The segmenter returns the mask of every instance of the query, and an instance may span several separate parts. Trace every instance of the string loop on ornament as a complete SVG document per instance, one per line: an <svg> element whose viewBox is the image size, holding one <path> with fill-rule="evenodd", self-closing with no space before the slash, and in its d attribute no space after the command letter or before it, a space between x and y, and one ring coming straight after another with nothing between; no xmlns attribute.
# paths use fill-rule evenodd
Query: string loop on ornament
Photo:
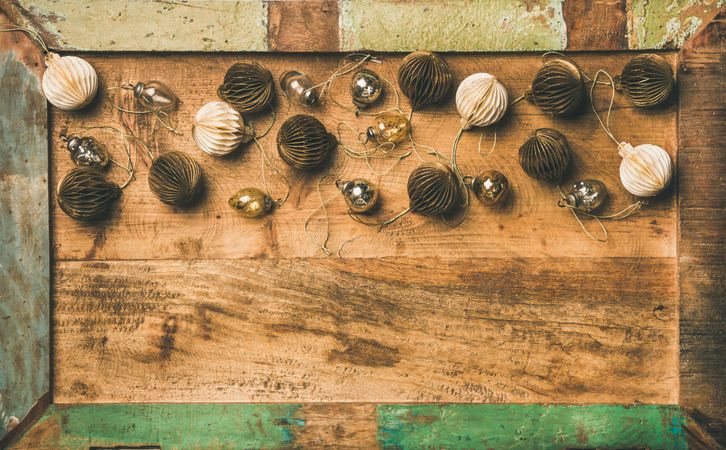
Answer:
<svg viewBox="0 0 726 450"><path fill-rule="evenodd" d="M15 25L9 28L4 28L0 29L0 32L9 32L18 31L25 32L40 48L45 56L51 53L49 49L39 33L35 30L26 27L16 26Z"/></svg>
<svg viewBox="0 0 726 450"><path fill-rule="evenodd" d="M467 217L470 203L469 191L464 180L464 176L458 166L457 159L457 150L458 144L465 128L463 125L458 132L452 144L451 157L451 166L457 178L458 183L462 189L461 193L463 197L463 203L459 206L464 209L464 211L460 218L456 221L452 223L448 222L443 216L442 219L445 223L451 227L455 227L461 224L465 219Z"/></svg>
<svg viewBox="0 0 726 450"><path fill-rule="evenodd" d="M319 96L322 100L326 91L328 92L328 96L333 103L342 108L347 108L347 107L337 102L332 95L332 83L339 77L347 74L369 61L378 63L382 63L382 61L370 54L360 53L352 53L345 56L339 61L337 69L333 72L329 78L322 82L310 87L304 91L304 94L321 87ZM362 57L359 61L345 62L348 58Z"/></svg>
<svg viewBox="0 0 726 450"><path fill-rule="evenodd" d="M277 115L273 106L270 104L266 106L270 108L271 117L271 121L269 125L262 134L258 134L254 127L254 121L250 120L249 123L250 126L253 130L253 134L257 139L261 139L265 137L271 130L276 122Z"/></svg>
<svg viewBox="0 0 726 450"><path fill-rule="evenodd" d="M289 197L291 189L291 186L288 180L275 166L268 157L257 137L253 137L253 141L258 148L261 154L261 179L265 192L272 197L271 192L266 179L265 170L265 163L282 179L286 186L286 191L281 197L272 200L276 207L282 207Z"/></svg>
<svg viewBox="0 0 726 450"><path fill-rule="evenodd" d="M346 155L355 159L364 159L368 168L372 174L379 176L385 175L389 172L401 161L411 155L410 151L398 156L389 156L389 153L396 148L396 144L387 142L378 145L371 149L359 150L350 147L343 142L341 128L346 127L357 135L358 142L362 145L368 144L369 140L366 133L357 131L349 122L343 121L338 124L337 131L337 135L338 144L343 148ZM388 159L393 158L397 160L382 172L375 170L371 164L370 159ZM378 152L382 153L382 156L377 155Z"/></svg>
<svg viewBox="0 0 726 450"><path fill-rule="evenodd" d="M615 97L615 85L613 80L609 73L602 69L597 71L589 92L592 110L601 126L609 137L614 141L616 145L621 144L614 136L610 129L610 119ZM603 122L596 108L594 98L594 91L598 78L602 74L609 79L611 88L611 95L605 122Z"/></svg>

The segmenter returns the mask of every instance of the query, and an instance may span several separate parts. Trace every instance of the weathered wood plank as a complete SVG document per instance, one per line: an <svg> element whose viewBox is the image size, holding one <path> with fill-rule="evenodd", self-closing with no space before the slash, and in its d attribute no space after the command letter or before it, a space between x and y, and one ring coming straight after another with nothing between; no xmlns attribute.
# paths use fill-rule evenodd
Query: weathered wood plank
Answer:
<svg viewBox="0 0 726 450"><path fill-rule="evenodd" d="M563 1L563 15L567 30L567 50L615 50L628 48L627 31L627 0L593 0L589 1Z"/></svg>
<svg viewBox="0 0 726 450"><path fill-rule="evenodd" d="M723 265L726 260L726 199L723 194L726 189L726 156L723 147L726 119L726 82L722 73L726 59L726 16L722 15L699 35L693 38L692 45L681 53L679 136L679 204L680 226L679 255L680 303L680 402L699 411L706 428L710 428L716 438L726 447L726 367L723 356L726 352L726 305L723 300L726 289L726 272Z"/></svg>
<svg viewBox="0 0 726 450"><path fill-rule="evenodd" d="M718 12L723 10L723 2L716 0L683 0L667 1L629 0L630 5L628 33L631 49L675 49L683 47L691 37L695 36L706 26L710 23Z"/></svg>
<svg viewBox="0 0 726 450"><path fill-rule="evenodd" d="M59 262L56 267L54 299L54 401L59 403L102 402L234 402L297 401L575 403L676 402L678 381L675 260L671 258L531 258L523 260L485 259L262 259L221 261L173 261Z"/></svg>
<svg viewBox="0 0 726 450"><path fill-rule="evenodd" d="M41 91L40 79L44 63L42 54L23 33L0 33L0 135L3 139L0 154L0 448L4 436L19 423L49 389L49 265L48 150L46 101ZM0 13L0 27L7 27L7 18Z"/></svg>
<svg viewBox="0 0 726 450"><path fill-rule="evenodd" d="M66 449L126 446L159 446L164 449L231 448L402 448L509 448L514 449L613 448L687 449L683 428L687 420L676 406L635 405L629 406L592 405L588 406L500 405L370 405L366 404L274 405L147 404L143 405L53 405L34 429L12 448L16 450L45 448ZM301 438L322 419L337 430L312 442ZM345 433L349 429L356 430L354 439ZM352 414L350 410L366 411L365 415Z"/></svg>
<svg viewBox="0 0 726 450"><path fill-rule="evenodd" d="M340 48L339 9L338 0L312 0L304 2L268 2L268 46L271 51L299 51L303 50L310 52L320 51L337 52Z"/></svg>
<svg viewBox="0 0 726 450"><path fill-rule="evenodd" d="M60 260L117 259L201 259L262 257L324 257L323 253L307 239L303 227L306 218L320 205L315 185L319 174L304 174L283 169L294 186L289 201L272 215L259 221L246 221L227 205L228 197L244 186L260 186L260 152L250 144L226 159L209 156L196 148L189 133L194 113L205 103L216 99L216 90L227 68L234 62L251 55L189 55L182 58L143 56L89 56L107 88L130 80L159 79L168 83L184 101L176 115L185 136L176 136L163 131L157 133L159 151L182 150L200 160L208 179L206 200L194 208L175 210L160 203L148 190L146 166L139 157L137 181L126 190L112 219L94 225L80 224L67 217L53 202L55 256ZM517 162L517 149L536 127L556 127L568 135L574 155L573 166L566 175L565 184L583 178L603 179L610 191L609 213L618 211L635 200L620 186L617 149L588 110L573 119L553 119L528 102L520 102L497 128L497 146L489 158L477 154L479 131L464 134L459 148L460 166L472 176L487 168L495 168L508 175L513 191L510 201L495 211L474 202L467 221L453 229L438 220L412 214L382 232L356 223L347 214L342 197L328 203L332 251L355 236L361 236L343 249L345 257L424 257L435 253L444 257L615 256L675 256L676 234L675 197L672 190L650 202L649 206L628 220L607 222L611 239L605 246L586 237L570 214L556 205L556 187L527 178ZM619 95L611 123L616 135L635 144L654 143L675 154L676 104L646 111L632 107ZM339 147L329 171L342 177L368 177L380 185L383 206L370 220L382 222L408 206L405 184L409 174L420 162L413 154L382 176L373 176L363 160L348 158ZM514 99L526 90L541 60L537 55L448 55L457 81L476 71L487 70L499 76ZM62 128L78 131L81 126L118 123L119 116L105 97L86 112L71 114L53 110L51 115L53 160L52 177L57 181L72 165L59 134ZM434 146L446 155L461 123L451 94L447 102L414 114L414 137L419 143ZM327 78L337 66L339 55L253 55L277 76L291 67L308 72L316 81ZM369 125L370 116L355 117L353 113L330 103L312 111L333 133L344 120L362 131ZM618 74L631 56L583 54L575 58L591 76L599 67ZM277 129L287 117L304 111L280 99L278 123L261 143L281 168L274 143ZM385 62L372 67L393 81L401 55L381 55ZM117 137L102 133L96 135L120 159L123 154ZM335 99L347 103L347 77L333 84ZM138 134L145 136L152 122L149 117L132 117ZM308 228L319 238L325 226L319 211ZM495 133L491 129L483 131L482 154L488 153ZM336 193L331 179L322 188L324 199ZM598 90L599 107L606 108L608 91ZM385 171L394 161L372 161L377 170ZM355 135L349 132L342 136L347 145L354 145ZM389 94L381 109L394 105L394 96ZM120 182L126 177L118 169L110 175ZM275 196L283 190L281 183L272 183ZM265 117L255 117L257 128L264 127ZM398 154L411 150L409 145L403 145ZM277 180L268 169L268 179ZM592 232L598 226L589 221Z"/></svg>
<svg viewBox="0 0 726 450"><path fill-rule="evenodd" d="M683 430L684 418L677 406L660 406L650 405L628 406L602 405L590 406L500 405L385 405L379 407L379 439L383 448L409 449L434 448L561 449L566 448L631 448L684 449L688 448Z"/></svg>

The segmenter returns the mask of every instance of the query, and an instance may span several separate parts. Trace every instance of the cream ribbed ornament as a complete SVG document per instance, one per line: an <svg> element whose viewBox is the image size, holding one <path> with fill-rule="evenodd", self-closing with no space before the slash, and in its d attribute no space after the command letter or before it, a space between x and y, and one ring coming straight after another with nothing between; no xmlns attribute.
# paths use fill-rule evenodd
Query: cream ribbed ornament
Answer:
<svg viewBox="0 0 726 450"><path fill-rule="evenodd" d="M243 143L249 142L253 137L253 133L250 127L246 126L240 113L228 103L219 101L213 101L202 106L195 115L192 130L192 134L197 146L206 153L215 156L221 156L226 155L234 151Z"/></svg>
<svg viewBox="0 0 726 450"><path fill-rule="evenodd" d="M663 191L671 181L673 172L671 157L663 148L650 144L642 144L635 147L628 143L622 141L618 146L619 154L622 158L620 169L621 182L627 191L634 195L641 197L653 197Z"/></svg>
<svg viewBox="0 0 726 450"><path fill-rule="evenodd" d="M46 55L46 64L47 68L42 79L42 86L44 94L48 101L57 108L64 110L78 110L89 104L96 96L98 85L98 77L94 68L86 60L73 56L62 56L51 52Z"/></svg>
<svg viewBox="0 0 726 450"><path fill-rule="evenodd" d="M493 75L486 73L476 73L463 80L456 93L456 104L458 111L462 118L462 129L467 130L473 126L482 127L494 124L500 120L506 112L508 105L508 95L506 89Z"/></svg>

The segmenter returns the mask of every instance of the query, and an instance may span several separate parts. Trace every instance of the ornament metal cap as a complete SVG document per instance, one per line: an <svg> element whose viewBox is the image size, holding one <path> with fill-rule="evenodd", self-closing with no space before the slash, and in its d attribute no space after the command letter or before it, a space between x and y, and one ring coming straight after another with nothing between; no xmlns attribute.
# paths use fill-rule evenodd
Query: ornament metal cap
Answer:
<svg viewBox="0 0 726 450"><path fill-rule="evenodd" d="M142 96L145 85L143 82L139 82L134 85L133 90L134 97L138 99Z"/></svg>

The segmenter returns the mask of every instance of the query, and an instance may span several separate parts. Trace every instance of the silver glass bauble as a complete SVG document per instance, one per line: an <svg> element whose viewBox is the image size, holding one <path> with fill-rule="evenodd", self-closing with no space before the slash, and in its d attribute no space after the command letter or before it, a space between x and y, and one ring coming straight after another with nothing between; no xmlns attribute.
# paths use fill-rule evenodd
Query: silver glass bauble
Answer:
<svg viewBox="0 0 726 450"><path fill-rule="evenodd" d="M364 108L376 102L380 98L383 91L383 86L379 77L375 72L367 69L362 69L353 74L351 85L351 94L353 103L360 108Z"/></svg>
<svg viewBox="0 0 726 450"><path fill-rule="evenodd" d="M564 199L560 200L560 206L569 206L575 209L587 212L592 212L600 208L603 204L607 196L607 190L604 184L598 180L588 179L575 182L570 191L566 194Z"/></svg>
<svg viewBox="0 0 726 450"><path fill-rule="evenodd" d="M364 213L368 212L374 208L378 199L378 190L367 180L361 178L357 178L349 181L339 181L336 184L343 194L345 201L349 209L352 213Z"/></svg>
<svg viewBox="0 0 726 450"><path fill-rule="evenodd" d="M102 149L93 137L88 137L72 136L65 138L67 149L73 162L77 165L90 167L98 170L102 170L106 168L110 160L106 151Z"/></svg>

